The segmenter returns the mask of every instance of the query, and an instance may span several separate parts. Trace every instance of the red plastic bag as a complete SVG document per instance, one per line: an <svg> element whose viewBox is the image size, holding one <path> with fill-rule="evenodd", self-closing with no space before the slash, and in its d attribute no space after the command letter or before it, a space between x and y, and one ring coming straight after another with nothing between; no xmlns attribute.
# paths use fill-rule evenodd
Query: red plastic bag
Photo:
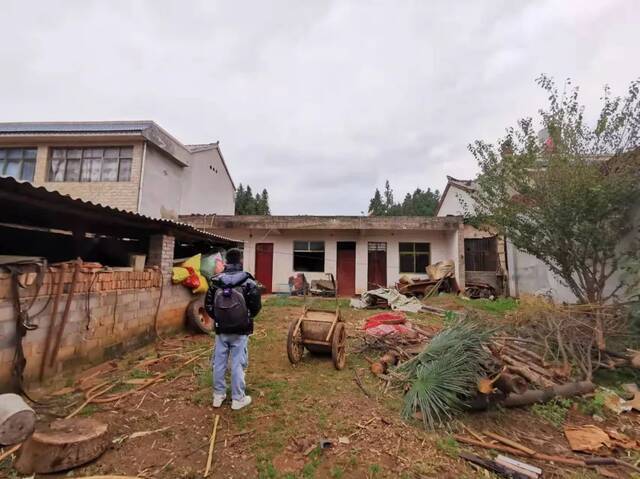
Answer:
<svg viewBox="0 0 640 479"><path fill-rule="evenodd" d="M187 287L191 289L196 289L200 287L200 280L198 275L192 267L188 266L186 266L186 268L189 272L189 276L184 280L182 284Z"/></svg>

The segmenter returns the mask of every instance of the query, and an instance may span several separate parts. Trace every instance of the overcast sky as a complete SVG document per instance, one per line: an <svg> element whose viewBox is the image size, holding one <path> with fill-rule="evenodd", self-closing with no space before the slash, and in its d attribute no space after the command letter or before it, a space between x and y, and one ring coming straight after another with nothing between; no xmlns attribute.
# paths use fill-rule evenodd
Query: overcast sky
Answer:
<svg viewBox="0 0 640 479"><path fill-rule="evenodd" d="M631 80L640 75L640 2L592 0L566 1L334 1L114 1L3 1L0 13L0 121L153 119L184 143L219 142L235 182L269 190L273 214L359 214L367 209L371 194L389 178L398 200L417 187L443 189L448 176L471 178L478 170L466 146L475 139L495 140L519 117L533 115L545 98L533 81L542 71L560 80L571 76L581 87L584 103L597 107L603 83L622 95Z"/></svg>

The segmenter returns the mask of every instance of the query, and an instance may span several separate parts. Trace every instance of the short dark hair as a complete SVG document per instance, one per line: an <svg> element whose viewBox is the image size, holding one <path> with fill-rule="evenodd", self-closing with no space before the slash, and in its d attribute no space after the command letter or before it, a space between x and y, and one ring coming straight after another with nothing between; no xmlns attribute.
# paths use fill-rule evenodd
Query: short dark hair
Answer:
<svg viewBox="0 0 640 479"><path fill-rule="evenodd" d="M243 251L237 248L230 248L226 253L226 263L229 264L237 264L241 263L243 258Z"/></svg>

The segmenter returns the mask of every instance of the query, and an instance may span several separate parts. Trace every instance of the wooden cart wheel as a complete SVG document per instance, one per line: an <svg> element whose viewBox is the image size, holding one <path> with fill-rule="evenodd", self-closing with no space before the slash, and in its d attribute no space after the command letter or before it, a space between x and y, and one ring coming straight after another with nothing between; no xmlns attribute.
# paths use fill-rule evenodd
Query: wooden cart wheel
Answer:
<svg viewBox="0 0 640 479"><path fill-rule="evenodd" d="M337 370L340 370L344 368L346 363L346 329L343 323L337 323L333 332L332 345L332 357L334 365Z"/></svg>
<svg viewBox="0 0 640 479"><path fill-rule="evenodd" d="M294 338L294 333L296 326L298 322L298 319L294 319L290 324L288 332L287 347L287 353L289 361L293 364L297 364L302 358L304 351L304 346L302 342L302 324L300 327Z"/></svg>

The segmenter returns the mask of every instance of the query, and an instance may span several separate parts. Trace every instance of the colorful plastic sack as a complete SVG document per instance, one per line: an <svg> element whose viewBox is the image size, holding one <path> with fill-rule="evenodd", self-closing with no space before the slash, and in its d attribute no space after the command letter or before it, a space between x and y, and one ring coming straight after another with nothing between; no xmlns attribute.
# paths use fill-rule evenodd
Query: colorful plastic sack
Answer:
<svg viewBox="0 0 640 479"><path fill-rule="evenodd" d="M175 284L179 284L181 283L189 277L189 272L186 268L182 267L173 267L172 270L172 282Z"/></svg>
<svg viewBox="0 0 640 479"><path fill-rule="evenodd" d="M183 262L181 266L187 268L191 267L194 271L199 272L200 272L201 268L201 263L202 257L201 253L196 255Z"/></svg>
<svg viewBox="0 0 640 479"><path fill-rule="evenodd" d="M215 254L209 255L202 257L200 271L206 278L210 278L215 275L221 273L224 269L224 264L220 252Z"/></svg>
<svg viewBox="0 0 640 479"><path fill-rule="evenodd" d="M195 289L199 288L201 283L200 278L201 277L200 273L195 271L193 267L188 266L185 268L189 271L189 276L184 280L182 284L187 287L191 289Z"/></svg>
<svg viewBox="0 0 640 479"><path fill-rule="evenodd" d="M208 290L209 287L207 279L201 274L197 273L199 285L197 288L192 289L193 294L204 293Z"/></svg>

